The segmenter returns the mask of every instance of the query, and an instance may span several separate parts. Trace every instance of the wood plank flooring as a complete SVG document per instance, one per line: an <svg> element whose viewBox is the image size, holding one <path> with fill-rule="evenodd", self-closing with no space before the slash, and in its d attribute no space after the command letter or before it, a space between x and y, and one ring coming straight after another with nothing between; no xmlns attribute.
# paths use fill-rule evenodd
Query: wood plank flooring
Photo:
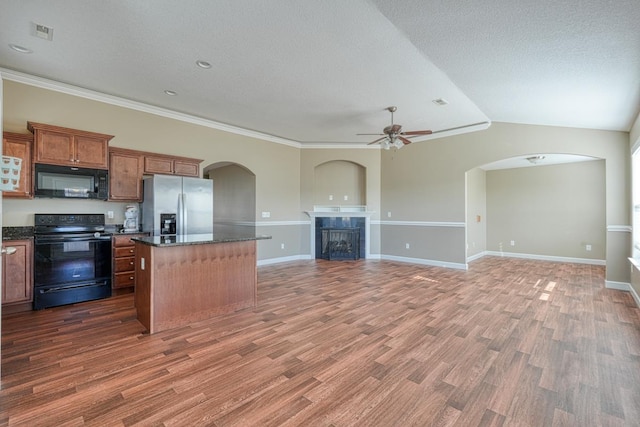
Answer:
<svg viewBox="0 0 640 427"><path fill-rule="evenodd" d="M491 257L471 262L469 272L384 261L302 261L259 267L259 307L148 336L137 321L132 295L32 312L4 315L2 322L2 388L0 392L0 426L528 426L640 426L640 313L629 293L604 289L604 267Z"/></svg>

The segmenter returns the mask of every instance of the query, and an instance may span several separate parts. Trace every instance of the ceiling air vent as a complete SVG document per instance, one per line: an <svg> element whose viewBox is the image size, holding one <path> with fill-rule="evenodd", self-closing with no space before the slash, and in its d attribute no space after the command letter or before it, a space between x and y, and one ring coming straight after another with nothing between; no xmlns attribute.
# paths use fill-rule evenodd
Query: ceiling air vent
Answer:
<svg viewBox="0 0 640 427"><path fill-rule="evenodd" d="M437 98L439 99L433 99L435 100L431 101L437 105L442 106L449 104L447 103L449 102L442 98Z"/></svg>
<svg viewBox="0 0 640 427"><path fill-rule="evenodd" d="M34 28L33 26L34 34L35 36L46 40L52 41L53 35L53 28L42 25L41 24L33 23Z"/></svg>

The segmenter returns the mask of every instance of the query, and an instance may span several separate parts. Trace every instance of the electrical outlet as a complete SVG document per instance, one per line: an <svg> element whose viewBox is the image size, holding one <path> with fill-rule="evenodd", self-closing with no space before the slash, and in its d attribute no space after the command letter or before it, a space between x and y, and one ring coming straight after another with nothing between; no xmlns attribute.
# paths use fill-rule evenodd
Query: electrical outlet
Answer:
<svg viewBox="0 0 640 427"><path fill-rule="evenodd" d="M107 211L107 218L112 219L114 218L114 211Z"/></svg>
<svg viewBox="0 0 640 427"><path fill-rule="evenodd" d="M266 211L262 212L262 218L270 218L270 212Z"/></svg>
<svg viewBox="0 0 640 427"><path fill-rule="evenodd" d="M285 249L285 244L283 243L281 243L281 249Z"/></svg>
<svg viewBox="0 0 640 427"><path fill-rule="evenodd" d="M347 201L348 199L348 195L344 195L343 197L344 201Z"/></svg>
<svg viewBox="0 0 640 427"><path fill-rule="evenodd" d="M588 244L586 246L586 251L591 251L592 249L592 245Z"/></svg>
<svg viewBox="0 0 640 427"><path fill-rule="evenodd" d="M405 246L406 249L410 249L410 244L408 243L406 243Z"/></svg>
<svg viewBox="0 0 640 427"><path fill-rule="evenodd" d="M329 195L329 200L332 201L333 199L333 195Z"/></svg>
<svg viewBox="0 0 640 427"><path fill-rule="evenodd" d="M510 243L511 246L515 246L515 241L513 240L511 240Z"/></svg>

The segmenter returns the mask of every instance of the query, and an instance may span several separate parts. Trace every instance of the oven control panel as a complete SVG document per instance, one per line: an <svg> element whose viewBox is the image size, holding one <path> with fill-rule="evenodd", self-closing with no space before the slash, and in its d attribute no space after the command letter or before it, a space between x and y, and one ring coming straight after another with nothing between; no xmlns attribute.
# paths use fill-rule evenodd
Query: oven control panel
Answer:
<svg viewBox="0 0 640 427"><path fill-rule="evenodd" d="M99 226L105 224L105 218L104 214L35 214L35 226L41 225L58 226L73 225L75 226L80 225Z"/></svg>

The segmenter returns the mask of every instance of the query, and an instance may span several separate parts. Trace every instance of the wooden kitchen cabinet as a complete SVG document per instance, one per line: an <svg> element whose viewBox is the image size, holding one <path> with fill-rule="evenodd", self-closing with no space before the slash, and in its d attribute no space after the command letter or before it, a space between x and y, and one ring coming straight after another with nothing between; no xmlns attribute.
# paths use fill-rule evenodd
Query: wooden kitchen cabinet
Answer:
<svg viewBox="0 0 640 427"><path fill-rule="evenodd" d="M108 169L108 143L114 136L32 122L27 122L28 129L34 133L34 163L41 163L89 168Z"/></svg>
<svg viewBox="0 0 640 427"><path fill-rule="evenodd" d="M127 233L129 234L116 235L112 236L113 259L112 268L113 275L112 280L112 289L135 288L135 243L130 239L133 237L148 236L148 233Z"/></svg>
<svg viewBox="0 0 640 427"><path fill-rule="evenodd" d="M146 154L144 160L144 174L163 174L184 176L195 177L199 177L199 165L203 160L171 156L157 155L152 155Z"/></svg>
<svg viewBox="0 0 640 427"><path fill-rule="evenodd" d="M20 176L19 187L17 191L3 191L3 198L26 198L28 199L33 197L32 173L32 160L33 134L23 134L8 132L3 132L3 147L2 151L3 155L20 158L22 161Z"/></svg>
<svg viewBox="0 0 640 427"><path fill-rule="evenodd" d="M142 190L142 184L144 160L144 155L138 151L112 147L109 150L109 200L116 201L132 201L141 202L143 197Z"/></svg>
<svg viewBox="0 0 640 427"><path fill-rule="evenodd" d="M12 254L2 254L2 306L14 306L22 304L25 310L30 310L33 299L33 269L32 265L33 255L33 241L29 239L23 240L6 240L1 243L4 248L12 247L16 248L16 252Z"/></svg>

